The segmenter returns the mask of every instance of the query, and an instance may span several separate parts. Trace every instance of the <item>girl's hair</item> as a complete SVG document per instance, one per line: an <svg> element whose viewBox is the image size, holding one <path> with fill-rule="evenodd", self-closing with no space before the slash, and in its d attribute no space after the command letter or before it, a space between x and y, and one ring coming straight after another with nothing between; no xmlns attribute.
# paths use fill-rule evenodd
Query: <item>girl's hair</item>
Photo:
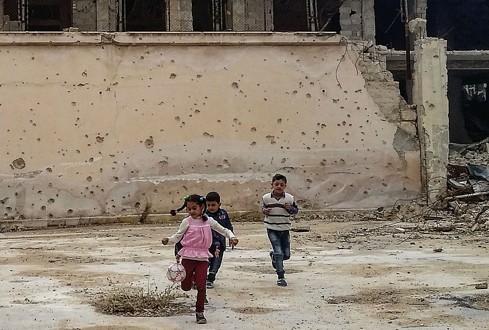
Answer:
<svg viewBox="0 0 489 330"><path fill-rule="evenodd" d="M206 210L206 201L205 197L195 194L191 194L193 195L188 195L184 197L184 202L182 206L176 210L171 210L170 213L174 217L178 212L183 210L187 206L187 202L192 202L196 203L202 207L202 214L204 214ZM203 216L203 220L206 221L208 217Z"/></svg>

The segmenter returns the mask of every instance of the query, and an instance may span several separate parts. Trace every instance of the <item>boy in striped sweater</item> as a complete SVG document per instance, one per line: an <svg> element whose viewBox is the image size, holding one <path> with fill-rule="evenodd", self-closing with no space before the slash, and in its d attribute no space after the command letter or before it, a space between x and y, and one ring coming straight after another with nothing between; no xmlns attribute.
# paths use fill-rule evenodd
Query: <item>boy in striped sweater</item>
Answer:
<svg viewBox="0 0 489 330"><path fill-rule="evenodd" d="M276 174L272 179L272 192L263 195L262 200L263 202L261 211L265 216L264 223L272 248L270 255L273 267L276 271L278 277L277 282L277 286L287 286L283 261L290 259L290 229L291 227L290 216L298 213L298 207L295 202L294 197L290 194L285 192L287 185L287 180L285 176L281 174Z"/></svg>

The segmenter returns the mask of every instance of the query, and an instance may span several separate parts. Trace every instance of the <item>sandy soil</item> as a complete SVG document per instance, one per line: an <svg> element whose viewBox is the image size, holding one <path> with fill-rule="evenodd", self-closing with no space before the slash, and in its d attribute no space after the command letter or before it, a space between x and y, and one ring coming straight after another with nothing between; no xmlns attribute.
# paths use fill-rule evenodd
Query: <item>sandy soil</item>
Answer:
<svg viewBox="0 0 489 330"><path fill-rule="evenodd" d="M488 238L484 235L463 235L452 232L418 232L409 228L409 224L365 221L336 221L326 219L300 220L295 227L310 228L308 232L292 232L292 259L285 263L289 287L276 287L276 278L268 257L269 246L262 223L234 222L236 233L240 240L239 247L227 252L214 289L208 290L209 304L206 308L207 325L197 325L192 312L166 317L129 317L101 314L91 304L115 288L138 287L144 290L162 290L170 284L165 275L166 268L173 259L173 248L160 245L160 238L174 232L179 224L151 225L119 225L0 233L0 329L281 329L487 329L489 322L489 295L487 289L476 289L476 284L487 282L489 275ZM180 299L184 304L194 305L195 291Z"/></svg>

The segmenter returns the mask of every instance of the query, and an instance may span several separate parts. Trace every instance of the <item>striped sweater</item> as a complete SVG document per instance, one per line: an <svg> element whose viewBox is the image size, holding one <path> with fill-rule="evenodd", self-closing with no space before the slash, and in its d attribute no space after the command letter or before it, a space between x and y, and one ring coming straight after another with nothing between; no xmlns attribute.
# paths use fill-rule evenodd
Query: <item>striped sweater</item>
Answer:
<svg viewBox="0 0 489 330"><path fill-rule="evenodd" d="M278 231L286 231L290 230L291 226L290 216L298 213L298 207L295 202L294 197L288 193L284 193L281 197L277 197L272 194L274 193L268 193L262 196L263 203L262 206L262 212L267 209L269 209L269 214L265 216L264 222L265 228ZM288 210L285 207L286 202L293 206Z"/></svg>

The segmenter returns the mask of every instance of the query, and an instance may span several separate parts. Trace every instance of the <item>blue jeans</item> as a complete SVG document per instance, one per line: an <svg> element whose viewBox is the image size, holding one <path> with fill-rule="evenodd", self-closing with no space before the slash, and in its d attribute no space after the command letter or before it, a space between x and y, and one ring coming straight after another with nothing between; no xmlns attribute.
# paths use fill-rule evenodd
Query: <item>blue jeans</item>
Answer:
<svg viewBox="0 0 489 330"><path fill-rule="evenodd" d="M224 252L222 249L219 254L219 257L214 257L209 259L209 273L207 277L207 281L212 282L216 281L215 280L216 275L221 265L223 258Z"/></svg>
<svg viewBox="0 0 489 330"><path fill-rule="evenodd" d="M267 234L273 249L273 255L275 263L276 268L276 272L279 278L283 278L285 273L284 266L282 261L290 259L290 234L288 230L284 231L279 231L267 229Z"/></svg>

